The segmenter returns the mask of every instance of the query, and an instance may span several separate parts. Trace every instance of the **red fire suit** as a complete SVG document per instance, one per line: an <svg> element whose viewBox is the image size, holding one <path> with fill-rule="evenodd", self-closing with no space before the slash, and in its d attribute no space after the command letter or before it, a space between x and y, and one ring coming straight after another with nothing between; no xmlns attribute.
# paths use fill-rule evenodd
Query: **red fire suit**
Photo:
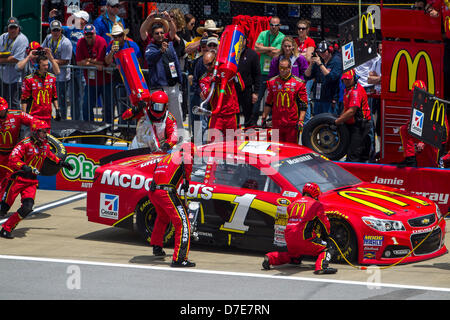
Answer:
<svg viewBox="0 0 450 320"><path fill-rule="evenodd" d="M28 113L33 116L33 117L48 123L50 126L52 115L52 105L53 101L57 100L56 78L53 74L47 73L44 78L37 73L34 73L24 78L22 88L22 93L21 97L22 103L26 102L27 100L31 100L31 104L30 109L27 109Z"/></svg>
<svg viewBox="0 0 450 320"><path fill-rule="evenodd" d="M305 82L296 76L290 75L287 79L283 79L279 76L274 77L267 81L267 87L268 93L265 105L272 108L272 129L279 129L279 140L282 142L288 142L298 144L299 128L303 126L303 119L307 109L307 94Z"/></svg>
<svg viewBox="0 0 450 320"><path fill-rule="evenodd" d="M216 129L220 131L225 139L227 129L231 129L236 130L238 125L238 115L240 111L236 90L232 79L228 82L226 86L221 108L219 114L214 114L210 117L208 129ZM213 80L212 73L205 73L198 82L201 90L201 94L206 98L210 94L211 85ZM211 107L214 112L218 102L219 82L217 77L216 79L216 86L214 90L215 91L211 99L210 103ZM213 134L207 140L212 142L214 139ZM244 89L244 84L239 81L239 85Z"/></svg>
<svg viewBox="0 0 450 320"><path fill-rule="evenodd" d="M411 157L416 156L416 150L415 145L421 142L420 140L412 136L408 132L408 128L410 123L409 121L400 127L400 135L403 148L404 157ZM425 143L423 149L420 153L420 166L425 167L439 167L439 149ZM447 137L444 143L445 145L448 141L449 137L449 126L447 116L445 116L445 121L446 133Z"/></svg>
<svg viewBox="0 0 450 320"><path fill-rule="evenodd" d="M184 206L177 193L177 189L185 180L189 180L192 172L192 163L182 163L182 153L179 151L166 155L156 166L153 175L153 181L152 185L156 185L156 190L149 192L149 198L155 207L157 215L152 234L150 244L153 246L158 246L163 247L163 239L168 223L171 222L175 229L175 238L173 258L173 262L180 262L187 260L190 246L190 223Z"/></svg>
<svg viewBox="0 0 450 320"><path fill-rule="evenodd" d="M177 129L177 123L175 117L167 110L167 115L161 119L157 120L151 119L150 113L148 113L151 121L154 133L161 147L163 143L167 143L171 148L176 144L178 140ZM152 134L148 132L141 132L140 127L140 121L145 121L143 117L145 116L143 111L137 112L134 108L130 108L122 114L122 119L127 121L132 119L136 119L138 124L136 131L136 138L137 144L141 147L151 147L148 143L145 142L147 141L146 137Z"/></svg>
<svg viewBox="0 0 450 320"><path fill-rule="evenodd" d="M17 143L19 138L22 124L30 126L34 120L33 117L26 113L16 110L8 110L5 118L0 120L0 135L0 180L1 181L0 188L0 192L3 191L3 185L4 179L10 171L7 169L9 156L12 150Z"/></svg>
<svg viewBox="0 0 450 320"><path fill-rule="evenodd" d="M36 174L31 172L27 173L23 172L17 173L25 165L36 169L40 171L44 162L47 157L56 163L60 163L60 159L52 152L48 143L40 144L36 143L33 138L26 138L19 143L12 151L9 158L9 167L13 170L13 174L9 176L6 187L2 195L1 200L11 207L19 193L21 196L22 205L17 212L10 216L8 220L3 224L3 228L10 233L21 220L27 216L32 210L38 182Z"/></svg>
<svg viewBox="0 0 450 320"><path fill-rule="evenodd" d="M304 197L293 202L288 208L289 217L285 232L285 238L288 252L272 252L265 254L268 256L270 265L279 265L289 263L293 260L301 259L302 255L313 256L318 256L315 265L315 270L322 270L327 268L331 257L327 249L327 242L322 239L330 234L330 222L324 212L323 206L317 201L308 197Z"/></svg>

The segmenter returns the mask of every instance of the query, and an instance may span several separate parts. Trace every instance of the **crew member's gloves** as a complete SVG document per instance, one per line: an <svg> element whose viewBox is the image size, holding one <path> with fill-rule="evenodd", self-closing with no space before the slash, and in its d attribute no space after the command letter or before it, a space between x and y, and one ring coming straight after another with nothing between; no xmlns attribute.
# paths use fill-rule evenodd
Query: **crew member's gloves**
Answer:
<svg viewBox="0 0 450 320"><path fill-rule="evenodd" d="M59 109L56 109L55 114L55 120L57 121L61 121L61 114Z"/></svg>
<svg viewBox="0 0 450 320"><path fill-rule="evenodd" d="M23 165L20 169L24 171L24 173L31 173L37 175L41 174L40 173L39 170L33 167L27 165Z"/></svg>
<svg viewBox="0 0 450 320"><path fill-rule="evenodd" d="M165 142L161 145L161 150L164 152L166 152L171 149L171 147L169 143Z"/></svg>
<svg viewBox="0 0 450 320"><path fill-rule="evenodd" d="M60 161L59 165L64 168L70 171L74 169L74 166L70 163L66 161Z"/></svg>
<svg viewBox="0 0 450 320"><path fill-rule="evenodd" d="M302 131L304 126L304 120L299 120L297 126L299 131Z"/></svg>

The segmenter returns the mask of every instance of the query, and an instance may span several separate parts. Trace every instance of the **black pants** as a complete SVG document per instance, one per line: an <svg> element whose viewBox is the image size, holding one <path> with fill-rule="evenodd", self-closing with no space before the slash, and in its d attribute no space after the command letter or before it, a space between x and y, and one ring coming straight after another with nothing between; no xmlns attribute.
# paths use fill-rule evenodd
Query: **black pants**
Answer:
<svg viewBox="0 0 450 320"><path fill-rule="evenodd" d="M237 95L240 108L241 112L244 116L244 125L248 126L252 125L249 120L252 120L253 110L252 98L252 94L251 90L245 90L242 92L238 91Z"/></svg>
<svg viewBox="0 0 450 320"><path fill-rule="evenodd" d="M371 128L371 121L362 121L356 124L350 125L347 124L350 134L350 143L347 152L347 162L365 162L369 160L370 148L371 140L370 142L369 132Z"/></svg>

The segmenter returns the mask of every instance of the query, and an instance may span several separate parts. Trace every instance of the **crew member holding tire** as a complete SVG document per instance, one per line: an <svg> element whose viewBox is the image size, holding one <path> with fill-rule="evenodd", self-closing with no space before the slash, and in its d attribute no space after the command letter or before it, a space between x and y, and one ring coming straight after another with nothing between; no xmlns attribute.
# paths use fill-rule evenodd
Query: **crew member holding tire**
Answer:
<svg viewBox="0 0 450 320"><path fill-rule="evenodd" d="M38 184L37 176L42 167L44 160L48 157L54 162L69 170L73 170L73 166L69 163L61 160L50 150L50 146L47 141L47 133L50 128L47 122L37 120L31 126L31 137L23 140L12 150L9 159L9 166L13 172L8 178L6 189L2 194L0 206L0 216L5 215L13 204L17 196L20 194L22 203L21 207L12 215L8 219L4 224L0 232L0 236L4 238L11 239L15 238L11 233L18 223L32 212L36 192Z"/></svg>
<svg viewBox="0 0 450 320"><path fill-rule="evenodd" d="M330 222L324 212L323 206L318 200L321 193L319 186L315 183L305 183L302 192L303 197L290 204L288 208L289 219L285 231L285 238L288 252L271 252L266 254L262 265L264 269L269 270L271 265L280 265L288 263L296 264L300 264L303 256L318 256L315 265L315 274L333 274L337 272L337 269L329 267L329 263L332 258L327 241L330 233Z"/></svg>
<svg viewBox="0 0 450 320"><path fill-rule="evenodd" d="M279 138L280 142L285 142L299 144L299 134L303 127L304 119L307 109L307 95L305 82L301 79L291 74L291 62L289 58L282 58L279 62L279 75L270 79L267 83L267 89L268 93L261 121L265 122L270 112L272 112L272 129L279 129Z"/></svg>
<svg viewBox="0 0 450 320"><path fill-rule="evenodd" d="M163 242L164 234L169 223L172 222L175 230L175 240L173 253L171 267L195 267L195 263L189 261L188 256L190 245L190 223L187 214L186 209L177 193L177 189L181 185L185 192L189 186L189 182L192 170L193 159L197 149L193 143L184 143L180 150L174 151L164 157L156 164L150 189L149 198L155 208L157 216L151 237L150 243L153 247L153 254L157 256L165 256L166 254L163 249Z"/></svg>
<svg viewBox="0 0 450 320"><path fill-rule="evenodd" d="M367 162L369 159L371 141L369 135L372 123L371 121L371 114L367 96L365 89L358 83L358 79L355 71L352 69L345 72L341 78L345 86L343 102L344 108L340 116L335 121L335 125L346 125L349 130L350 136L350 142L347 151L347 161L352 162Z"/></svg>

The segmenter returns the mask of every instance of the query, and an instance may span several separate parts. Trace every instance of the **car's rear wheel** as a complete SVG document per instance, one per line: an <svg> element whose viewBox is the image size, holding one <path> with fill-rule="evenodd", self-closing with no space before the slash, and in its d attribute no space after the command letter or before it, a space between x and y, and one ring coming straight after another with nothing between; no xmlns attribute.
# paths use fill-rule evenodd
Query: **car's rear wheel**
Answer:
<svg viewBox="0 0 450 320"><path fill-rule="evenodd" d="M154 205L151 202L148 197L144 197L138 204L135 211L136 213L136 228L139 233L147 243L150 243L151 237L156 219L157 215ZM174 240L175 230L172 224L173 223L169 223L165 232L163 240L164 246L168 246L173 244Z"/></svg>
<svg viewBox="0 0 450 320"><path fill-rule="evenodd" d="M336 118L333 114L327 113L319 114L315 116L304 126L302 134L302 144L307 147L323 155L332 160L339 160L346 155L349 142L349 133L347 127L341 125L332 130L330 126L333 125Z"/></svg>
<svg viewBox="0 0 450 320"><path fill-rule="evenodd" d="M338 218L330 217L331 230L330 235L334 240L347 260L351 262L356 262L358 252L356 236L352 228L349 223L342 219ZM337 249L335 243L331 240L331 246L335 252L334 256L333 261L338 262L345 262L345 260Z"/></svg>

